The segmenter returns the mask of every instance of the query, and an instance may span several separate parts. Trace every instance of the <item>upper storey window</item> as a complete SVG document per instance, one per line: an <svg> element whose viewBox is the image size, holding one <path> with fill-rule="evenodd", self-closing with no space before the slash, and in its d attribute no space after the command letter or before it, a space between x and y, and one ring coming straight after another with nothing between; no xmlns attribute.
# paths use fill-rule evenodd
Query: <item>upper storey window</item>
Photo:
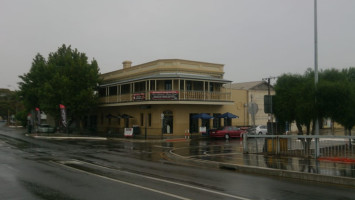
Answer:
<svg viewBox="0 0 355 200"><path fill-rule="evenodd" d="M144 82L139 82L135 83L135 90L134 88L135 92L144 92L146 88L146 83Z"/></svg>
<svg viewBox="0 0 355 200"><path fill-rule="evenodd" d="M211 92L215 91L215 87L214 83L210 83L210 87L209 88Z"/></svg>
<svg viewBox="0 0 355 200"><path fill-rule="evenodd" d="M192 82L191 81L187 81L186 84L186 90L187 90L191 91L192 89Z"/></svg>
<svg viewBox="0 0 355 200"><path fill-rule="evenodd" d="M117 95L117 86L112 86L110 87L109 88L109 95Z"/></svg>
<svg viewBox="0 0 355 200"><path fill-rule="evenodd" d="M128 94L132 91L131 90L130 84L125 84L121 86L121 93L124 94Z"/></svg>
<svg viewBox="0 0 355 200"><path fill-rule="evenodd" d="M199 91L203 91L203 82L197 81L195 82L194 83L194 90Z"/></svg>
<svg viewBox="0 0 355 200"><path fill-rule="evenodd" d="M172 90L172 81L170 80L166 80L165 83L165 90Z"/></svg>

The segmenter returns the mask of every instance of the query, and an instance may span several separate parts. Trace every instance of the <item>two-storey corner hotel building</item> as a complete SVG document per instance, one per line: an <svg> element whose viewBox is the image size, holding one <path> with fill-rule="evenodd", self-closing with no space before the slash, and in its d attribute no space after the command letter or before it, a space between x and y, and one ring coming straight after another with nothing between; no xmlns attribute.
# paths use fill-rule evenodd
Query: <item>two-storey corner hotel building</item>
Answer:
<svg viewBox="0 0 355 200"><path fill-rule="evenodd" d="M101 75L103 81L99 88L100 104L97 115L97 128L98 132L122 135L129 130L124 128L133 128L134 137L159 138L165 138L184 137L187 133L197 134L204 130L204 127L208 129L226 125L245 125L247 120L245 114L245 110L243 105L247 102L246 95L240 90L232 90L231 81L223 79L224 71L224 65L218 64L177 59L163 59L133 66L131 61L123 61L123 68L118 70L107 73ZM219 115L228 112L239 116L239 118L218 118ZM208 119L204 119L193 117L194 115L205 113L215 118Z"/></svg>

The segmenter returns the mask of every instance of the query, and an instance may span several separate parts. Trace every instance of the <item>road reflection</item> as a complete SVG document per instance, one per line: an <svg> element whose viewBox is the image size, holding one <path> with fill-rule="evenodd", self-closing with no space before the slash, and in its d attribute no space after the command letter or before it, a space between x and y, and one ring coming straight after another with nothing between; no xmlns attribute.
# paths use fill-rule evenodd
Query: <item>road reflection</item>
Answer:
<svg viewBox="0 0 355 200"><path fill-rule="evenodd" d="M255 153L243 154L243 145L242 140L196 140L190 142L188 146L184 147L174 147L173 153L175 153L186 158L190 158L234 164L252 166L269 168L302 172L336 176L355 177L355 164L351 163L322 162L312 158L304 157L280 156L272 155L268 155L265 153ZM247 142L252 145L247 148L259 148L259 150L253 152L263 152L262 150L264 142L258 138L256 139L251 139Z"/></svg>

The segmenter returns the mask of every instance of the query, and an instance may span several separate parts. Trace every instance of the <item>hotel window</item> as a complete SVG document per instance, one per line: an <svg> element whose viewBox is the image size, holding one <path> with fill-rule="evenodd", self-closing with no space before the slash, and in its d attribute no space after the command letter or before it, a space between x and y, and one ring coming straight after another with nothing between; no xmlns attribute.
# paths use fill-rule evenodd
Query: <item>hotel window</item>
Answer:
<svg viewBox="0 0 355 200"><path fill-rule="evenodd" d="M204 85L202 81L198 81L194 82L194 90L197 91L195 90L199 91L203 91L203 87Z"/></svg>
<svg viewBox="0 0 355 200"><path fill-rule="evenodd" d="M186 81L186 90L187 90L191 91L192 89L192 82L190 81Z"/></svg>
<svg viewBox="0 0 355 200"><path fill-rule="evenodd" d="M214 90L214 83L210 83L210 92L213 92Z"/></svg>
<svg viewBox="0 0 355 200"><path fill-rule="evenodd" d="M144 92L145 90L145 84L147 83L143 82L139 82L135 83L135 92Z"/></svg>
<svg viewBox="0 0 355 200"><path fill-rule="evenodd" d="M140 115L140 120L141 124L139 125L144 126L144 114L142 112Z"/></svg>
<svg viewBox="0 0 355 200"><path fill-rule="evenodd" d="M172 90L172 81L170 80L166 80L165 83L165 90Z"/></svg>
<svg viewBox="0 0 355 200"><path fill-rule="evenodd" d="M152 122L151 124L152 120L152 116L150 112L148 115L148 126L151 127L151 126Z"/></svg>
<svg viewBox="0 0 355 200"><path fill-rule="evenodd" d="M109 88L109 93L110 97L112 95L117 95L117 86L112 86L110 87Z"/></svg>
<svg viewBox="0 0 355 200"><path fill-rule="evenodd" d="M130 89L131 90L130 84L124 84L126 85L122 85L121 88L121 93L123 94L127 94L131 93Z"/></svg>
<svg viewBox="0 0 355 200"><path fill-rule="evenodd" d="M155 91L155 81L154 80L150 80L150 89L151 91Z"/></svg>
<svg viewBox="0 0 355 200"><path fill-rule="evenodd" d="M221 125L221 118L217 117L220 116L220 113L214 113L213 116L214 117L213 120L213 128L219 128Z"/></svg>

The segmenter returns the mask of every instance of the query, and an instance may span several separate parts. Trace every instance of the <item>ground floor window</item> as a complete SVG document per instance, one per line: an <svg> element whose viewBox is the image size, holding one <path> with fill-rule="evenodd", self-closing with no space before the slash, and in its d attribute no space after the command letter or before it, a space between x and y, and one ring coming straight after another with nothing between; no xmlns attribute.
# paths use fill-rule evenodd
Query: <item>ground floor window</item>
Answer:
<svg viewBox="0 0 355 200"><path fill-rule="evenodd" d="M142 113L140 113L140 126L144 126L144 114Z"/></svg>
<svg viewBox="0 0 355 200"><path fill-rule="evenodd" d="M124 118L124 120L125 128L129 128L129 118Z"/></svg>
<svg viewBox="0 0 355 200"><path fill-rule="evenodd" d="M224 126L231 126L232 123L232 119L230 118L224 118Z"/></svg>
<svg viewBox="0 0 355 200"><path fill-rule="evenodd" d="M148 115L148 126L151 127L152 121L152 116L150 112Z"/></svg>
<svg viewBox="0 0 355 200"><path fill-rule="evenodd" d="M219 128L221 125L221 118L219 118L220 114L221 113L214 113L213 116L214 117L213 120L213 128Z"/></svg>
<svg viewBox="0 0 355 200"><path fill-rule="evenodd" d="M206 127L207 131L210 129L210 119L202 119L202 124L201 125L202 127ZM209 116L209 113L205 113L208 114Z"/></svg>
<svg viewBox="0 0 355 200"><path fill-rule="evenodd" d="M198 125L198 118L192 118L192 116L199 114L197 113L190 113L189 120L189 127L190 133L197 133L199 132Z"/></svg>
<svg viewBox="0 0 355 200"><path fill-rule="evenodd" d="M173 132L173 112L169 110L167 110L163 112L164 116L163 121L163 126L162 130L163 128L163 133L166 134L172 134Z"/></svg>

